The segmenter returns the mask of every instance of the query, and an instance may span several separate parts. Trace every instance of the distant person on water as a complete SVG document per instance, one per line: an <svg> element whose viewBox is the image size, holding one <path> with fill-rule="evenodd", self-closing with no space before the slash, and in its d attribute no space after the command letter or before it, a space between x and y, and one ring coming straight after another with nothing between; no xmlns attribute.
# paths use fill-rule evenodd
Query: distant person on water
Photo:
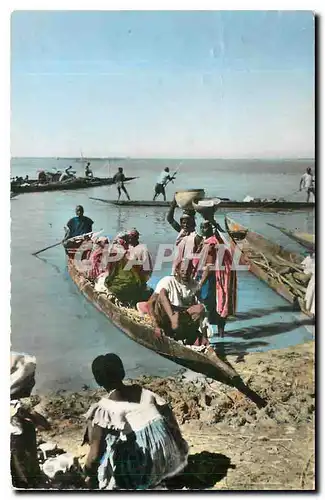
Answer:
<svg viewBox="0 0 325 500"><path fill-rule="evenodd" d="M47 181L47 179L46 174L44 170L41 170L38 175L38 182L41 183L46 183Z"/></svg>
<svg viewBox="0 0 325 500"><path fill-rule="evenodd" d="M74 178L75 176L74 177L75 172L72 170L72 166L70 164L70 166L65 169L65 170L61 175L59 179L60 183L61 182L70 178Z"/></svg>
<svg viewBox="0 0 325 500"><path fill-rule="evenodd" d="M92 226L94 222L88 217L84 215L84 208L80 205L78 205L75 212L76 216L70 219L67 224L66 232L64 240L85 234L92 232Z"/></svg>
<svg viewBox="0 0 325 500"><path fill-rule="evenodd" d="M166 201L166 197L165 188L168 182L173 181L175 177L170 176L168 167L166 167L161 173L158 178L155 187L155 193L153 199L154 202L161 193L163 195L164 199L164 201Z"/></svg>
<svg viewBox="0 0 325 500"><path fill-rule="evenodd" d="M118 192L118 201L120 200L121 192L122 191L125 193L129 201L130 199L130 197L126 189L124 184L125 180L125 176L123 172L123 168L119 166L118 171L113 178L113 182L116 183Z"/></svg>
<svg viewBox="0 0 325 500"><path fill-rule="evenodd" d="M93 173L91 169L90 168L90 162L88 162L85 167L85 177L88 177L92 178L93 177Z"/></svg>
<svg viewBox="0 0 325 500"><path fill-rule="evenodd" d="M310 194L312 193L314 197L314 202L315 200L315 180L313 175L312 174L312 168L308 167L305 174L301 177L299 188L300 192L301 191L303 187L305 189L307 193L307 197L306 202L308 203L310 198Z"/></svg>

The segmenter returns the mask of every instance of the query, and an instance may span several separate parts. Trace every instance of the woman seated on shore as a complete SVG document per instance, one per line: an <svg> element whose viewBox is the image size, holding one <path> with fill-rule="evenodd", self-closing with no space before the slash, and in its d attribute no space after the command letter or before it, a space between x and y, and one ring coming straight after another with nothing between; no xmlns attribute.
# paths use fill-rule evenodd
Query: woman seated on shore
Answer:
<svg viewBox="0 0 325 500"><path fill-rule="evenodd" d="M171 410L164 400L152 392L137 385L128 386L122 383L125 373L121 359L116 354L107 354L103 356L99 356L92 362L92 371L97 384L105 389L108 394L97 403L93 404L87 413L87 427L84 442L89 442L90 446L85 466L86 482L90 488L98 488L102 490L142 490L154 488L166 479L175 476L183 470L187 464L188 446L182 437L176 420Z"/></svg>
<svg viewBox="0 0 325 500"><path fill-rule="evenodd" d="M191 275L193 271L190 263L184 261L176 267L174 276L166 276L159 281L153 294L147 303L138 303L137 307L140 313L148 313L153 321L157 334L161 333L160 328L168 336L177 340L184 340L188 345L209 345L206 334L207 321L206 317L206 313L204 305L199 303L197 297L199 283L192 279Z"/></svg>
<svg viewBox="0 0 325 500"><path fill-rule="evenodd" d="M38 461L36 439L36 433L35 426L49 429L50 427L48 423L44 417L32 409L25 398L29 398L35 383L36 358L25 354L11 353L10 394L10 430L11 434L10 441L11 454L10 461L12 481L13 487L18 488L29 489L41 487L42 477Z"/></svg>

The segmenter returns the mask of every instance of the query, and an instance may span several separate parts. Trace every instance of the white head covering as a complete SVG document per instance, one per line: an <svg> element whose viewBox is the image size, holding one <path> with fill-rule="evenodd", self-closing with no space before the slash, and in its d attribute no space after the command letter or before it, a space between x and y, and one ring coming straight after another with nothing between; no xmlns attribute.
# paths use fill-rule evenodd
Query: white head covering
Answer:
<svg viewBox="0 0 325 500"><path fill-rule="evenodd" d="M35 376L36 364L36 357L23 353L11 352L11 359L10 382L10 394L13 399L17 395L29 384L31 379Z"/></svg>

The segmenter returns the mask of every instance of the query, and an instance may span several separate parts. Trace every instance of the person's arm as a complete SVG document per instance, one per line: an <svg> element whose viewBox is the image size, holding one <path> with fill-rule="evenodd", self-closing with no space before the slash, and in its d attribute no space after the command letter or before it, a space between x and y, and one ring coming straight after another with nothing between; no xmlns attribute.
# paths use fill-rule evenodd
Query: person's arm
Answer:
<svg viewBox="0 0 325 500"><path fill-rule="evenodd" d="M172 309L171 303L168 296L166 289L163 288L160 292L160 296L162 305L167 315L170 320L171 324L173 330L177 329L179 324L179 313L177 312L174 313Z"/></svg>
<svg viewBox="0 0 325 500"><path fill-rule="evenodd" d="M157 293L153 293L149 299L147 305L148 303L148 309L149 315L152 320L154 324L154 327L157 328L158 326L154 312L154 305L156 301L158 296Z"/></svg>
<svg viewBox="0 0 325 500"><path fill-rule="evenodd" d="M65 231L65 235L64 236L63 241L67 241L65 240L69 239L71 232L71 226L72 224L71 219L70 219L67 224L68 225L64 227Z"/></svg>
<svg viewBox="0 0 325 500"><path fill-rule="evenodd" d="M304 176L302 176L300 180L299 190L301 191L302 189L302 185L304 181Z"/></svg>
<svg viewBox="0 0 325 500"><path fill-rule="evenodd" d="M102 452L102 440L104 435L103 430L100 426L94 424L90 437L90 448L87 456L86 463L84 468L85 478L86 485L90 487L96 487L97 483L97 471Z"/></svg>
<svg viewBox="0 0 325 500"><path fill-rule="evenodd" d="M215 261L215 254L214 256L215 249L211 249L208 253L203 272L199 284L199 288L200 290L207 280L210 274L213 270L212 268Z"/></svg>
<svg viewBox="0 0 325 500"><path fill-rule="evenodd" d="M170 206L167 216L167 222L178 232L182 231L181 230L181 227L179 223L174 219L175 208L177 207L177 202L176 204L175 196Z"/></svg>

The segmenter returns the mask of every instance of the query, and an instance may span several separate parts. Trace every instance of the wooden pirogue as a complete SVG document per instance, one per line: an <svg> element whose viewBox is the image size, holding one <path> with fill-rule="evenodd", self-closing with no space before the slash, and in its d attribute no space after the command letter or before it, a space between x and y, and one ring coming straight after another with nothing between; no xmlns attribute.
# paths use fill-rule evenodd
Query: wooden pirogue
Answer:
<svg viewBox="0 0 325 500"><path fill-rule="evenodd" d="M11 183L11 191L17 193L42 192L47 191L70 190L74 190L115 184L112 177L102 178L95 178L89 179L81 177L70 180L60 181L51 182L42 184L37 181L39 180L30 180L28 185L24 185L22 186L14 182ZM127 182L135 179L138 177L126 177L125 182Z"/></svg>
<svg viewBox="0 0 325 500"><path fill-rule="evenodd" d="M256 210L270 212L297 210L310 210L315 207L315 203L281 201L277 202L268 201L270 202L247 202L227 200L222 200L217 206L217 211L224 210L247 210L254 211ZM100 198L90 197L91 199L114 205L126 207L169 207L171 202L159 200L158 201L146 200L109 200Z"/></svg>
<svg viewBox="0 0 325 500"><path fill-rule="evenodd" d="M262 407L267 403L256 393L246 386L238 374L229 363L224 361L218 357L214 350L211 346L203 353L163 335L164 336L158 338L155 334L154 328L151 322L141 317L135 309L131 309L114 302L114 298L107 293L99 293L95 291L93 283L86 278L83 274L79 272L74 263L73 258L68 258L68 270L72 279L84 296L116 326L120 330L130 338L143 346L176 363L194 371L202 374L236 388L254 402L257 406Z"/></svg>
<svg viewBox="0 0 325 500"><path fill-rule="evenodd" d="M285 250L279 245L270 241L261 235L249 230L229 217L225 217L225 225L229 233L243 231L247 231L245 239L239 242L233 242L241 251L240 264L247 265L251 272L267 284L280 295L310 317L313 316L305 309L304 300L307 286L310 277L304 273L301 264L304 257L299 254Z"/></svg>
<svg viewBox="0 0 325 500"><path fill-rule="evenodd" d="M268 225L277 229L294 241L298 243L308 250L311 251L315 251L315 235L313 234L302 232L295 231L291 231L285 228L276 225L271 223L268 223Z"/></svg>

